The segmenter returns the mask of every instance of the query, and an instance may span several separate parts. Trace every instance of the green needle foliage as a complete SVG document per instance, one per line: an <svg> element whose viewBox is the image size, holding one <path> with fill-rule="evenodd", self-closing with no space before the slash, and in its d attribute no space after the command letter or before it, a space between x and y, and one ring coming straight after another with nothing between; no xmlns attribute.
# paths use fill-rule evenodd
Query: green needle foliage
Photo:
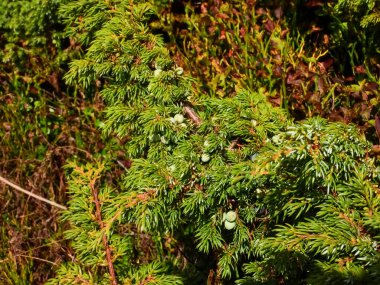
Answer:
<svg viewBox="0 0 380 285"><path fill-rule="evenodd" d="M370 145L354 126L313 118L297 123L292 123L283 110L268 104L264 88L257 90L238 89L235 96L209 97L197 91L195 80L185 74L173 61L162 37L156 33L157 13L151 3L138 1L97 1L79 0L62 7L72 35L87 47L83 58L73 61L66 76L67 83L79 84L90 93L94 85L101 85L101 93L106 103L104 132L126 138L127 158L133 162L117 187L108 184L103 177L108 168L101 164L81 166L71 165L70 206L64 217L72 226L66 233L75 251L75 259L58 270L57 277L48 284L194 284L194 279L200 284L298 284L376 284L380 277L378 272L379 211L378 186L379 172L375 160L369 157ZM152 240L151 248L138 242L145 234ZM147 251L156 252L143 260L141 253L148 255Z"/></svg>
<svg viewBox="0 0 380 285"><path fill-rule="evenodd" d="M164 274L167 270L164 262L155 262L139 265L141 261L137 255L138 245L133 237L135 232L131 229L132 225L123 223L125 227L121 227L121 211L127 204L123 207L113 201L121 201L122 197L118 196L114 189L103 183L101 178L107 168L104 164L90 164L80 167L70 163L67 167L71 169L69 190L72 198L69 204L69 210L64 213L63 219L71 222L71 229L65 232L66 238L72 240L72 246L76 254L74 262L63 264L57 271L57 277L46 284L109 284L110 280L114 280L111 271L107 271L107 265L112 264L117 274L117 278L125 284L166 284L171 285L182 284L180 277ZM138 201L144 197L138 196L128 203ZM107 250L112 248L112 256L110 259Z"/></svg>
<svg viewBox="0 0 380 285"><path fill-rule="evenodd" d="M49 81L49 75L60 72L62 67L75 52L69 48L64 33L64 26L58 13L58 8L65 0L25 0L21 1L0 1L0 29L1 33L0 52L1 66L0 71L8 73L17 79L16 75L24 76L24 81L30 84L36 82Z"/></svg>

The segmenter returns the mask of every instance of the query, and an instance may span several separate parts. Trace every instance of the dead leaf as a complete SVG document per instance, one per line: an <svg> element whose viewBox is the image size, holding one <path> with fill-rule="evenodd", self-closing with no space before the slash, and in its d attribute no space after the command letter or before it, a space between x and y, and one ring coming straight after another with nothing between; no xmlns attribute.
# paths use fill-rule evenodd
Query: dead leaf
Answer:
<svg viewBox="0 0 380 285"><path fill-rule="evenodd" d="M273 21L269 19L265 22L264 26L265 28L268 32L272 32L274 30L275 26Z"/></svg>
<svg viewBox="0 0 380 285"><path fill-rule="evenodd" d="M363 65L359 65L361 66L355 66L354 69L357 74L366 74L366 71Z"/></svg>
<svg viewBox="0 0 380 285"><path fill-rule="evenodd" d="M375 119L375 125L376 133L378 137L380 143L380 119L376 114Z"/></svg>
<svg viewBox="0 0 380 285"><path fill-rule="evenodd" d="M315 0L311 0L309 1L304 5L307 7L323 7L324 3L323 5L323 1Z"/></svg>

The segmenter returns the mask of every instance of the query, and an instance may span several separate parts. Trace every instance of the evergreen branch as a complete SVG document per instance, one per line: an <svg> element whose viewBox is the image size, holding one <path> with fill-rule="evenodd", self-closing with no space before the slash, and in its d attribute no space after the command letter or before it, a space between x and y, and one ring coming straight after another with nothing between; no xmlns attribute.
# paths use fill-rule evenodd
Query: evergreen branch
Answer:
<svg viewBox="0 0 380 285"><path fill-rule="evenodd" d="M112 218L110 219L105 227L108 228L105 230L109 230L114 222L122 215L125 209L131 208L137 205L138 203L147 201L154 195L155 191L156 190L150 189L152 190L148 190L146 193L136 194L138 195L134 197L130 197L130 199L128 199L128 203L116 212Z"/></svg>
<svg viewBox="0 0 380 285"><path fill-rule="evenodd" d="M51 205L59 208L64 210L68 209L66 207L59 204L55 202L42 197L24 189L19 186L0 176L0 181L17 190L32 197L49 204Z"/></svg>
<svg viewBox="0 0 380 285"><path fill-rule="evenodd" d="M193 122L194 123L198 126L201 124L201 120L194 110L191 106L188 105L184 107L184 110L185 112Z"/></svg>
<svg viewBox="0 0 380 285"><path fill-rule="evenodd" d="M106 256L110 277L111 285L117 285L116 275L115 272L112 260L112 254L110 246L109 246L107 237L105 233L104 232L102 239L103 245L106 251ZM102 231L105 227L105 225L102 219L100 204L98 197L98 191L95 187L93 180L90 184L91 191L94 198L95 208L96 206L95 214L97 221Z"/></svg>

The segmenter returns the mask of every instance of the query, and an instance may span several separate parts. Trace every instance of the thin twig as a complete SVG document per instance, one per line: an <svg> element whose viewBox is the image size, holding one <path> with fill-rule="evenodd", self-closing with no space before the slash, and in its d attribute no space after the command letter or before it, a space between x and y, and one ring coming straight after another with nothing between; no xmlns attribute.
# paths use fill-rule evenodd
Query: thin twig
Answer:
<svg viewBox="0 0 380 285"><path fill-rule="evenodd" d="M91 153L83 149L73 146L68 145L66 146L62 146L56 147L52 150L54 151L58 149L60 149L71 148L75 150L86 154L88 158L93 159L94 159Z"/></svg>
<svg viewBox="0 0 380 285"><path fill-rule="evenodd" d="M32 197L49 204L51 205L59 208L64 210L68 209L66 207L55 202L42 197L24 189L8 180L1 176L0 177L0 181L17 190Z"/></svg>
<svg viewBox="0 0 380 285"><path fill-rule="evenodd" d="M32 256L25 255L19 254L17 255L13 255L16 257L22 257L29 258L41 261L52 264L56 266L58 265L57 263L44 259Z"/></svg>
<svg viewBox="0 0 380 285"><path fill-rule="evenodd" d="M194 123L198 126L201 124L201 120L194 110L191 106L188 105L184 107L184 110L185 112L193 122Z"/></svg>
<svg viewBox="0 0 380 285"><path fill-rule="evenodd" d="M119 160L115 159L117 160L115 160L117 163L118 164L126 171L128 171L127 167L125 167L123 163Z"/></svg>

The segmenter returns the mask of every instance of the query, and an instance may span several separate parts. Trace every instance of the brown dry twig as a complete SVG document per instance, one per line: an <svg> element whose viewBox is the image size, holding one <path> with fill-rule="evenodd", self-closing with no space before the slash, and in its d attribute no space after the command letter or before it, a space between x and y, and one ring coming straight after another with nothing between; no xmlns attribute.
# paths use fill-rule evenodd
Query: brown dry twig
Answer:
<svg viewBox="0 0 380 285"><path fill-rule="evenodd" d="M68 209L66 207L55 202L42 197L29 191L28 191L13 183L7 179L1 176L0 177L0 181L16 190L17 190L34 198L59 208L64 210Z"/></svg>
<svg viewBox="0 0 380 285"><path fill-rule="evenodd" d="M201 123L201 120L192 107L188 105L187 104L184 108L185 113L189 116L188 117L193 121L194 125L195 123L198 127Z"/></svg>

